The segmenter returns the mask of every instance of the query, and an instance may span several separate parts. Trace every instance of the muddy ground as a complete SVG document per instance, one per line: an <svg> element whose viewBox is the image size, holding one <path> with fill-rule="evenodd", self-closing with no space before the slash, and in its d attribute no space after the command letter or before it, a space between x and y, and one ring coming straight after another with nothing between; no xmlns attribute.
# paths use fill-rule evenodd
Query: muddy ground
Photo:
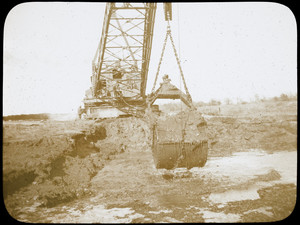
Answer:
<svg viewBox="0 0 300 225"><path fill-rule="evenodd" d="M151 150L151 133L147 121L133 117L92 121L70 120L66 121L44 120L12 120L3 122L3 190L5 206L10 215L17 220L27 222L74 222L97 223L114 222L118 223L195 222L261 222L282 220L292 213L296 200L297 153L297 102L284 102L279 105L268 103L236 105L225 106L221 108L199 108L207 122L206 132L209 145L208 161L203 168L193 168L189 170L180 168L169 171L155 168Z"/></svg>

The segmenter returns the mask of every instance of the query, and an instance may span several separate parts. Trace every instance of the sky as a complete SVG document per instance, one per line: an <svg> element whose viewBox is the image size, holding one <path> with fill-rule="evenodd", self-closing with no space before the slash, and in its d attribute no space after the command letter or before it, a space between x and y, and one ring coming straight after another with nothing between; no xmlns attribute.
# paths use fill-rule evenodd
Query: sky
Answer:
<svg viewBox="0 0 300 225"><path fill-rule="evenodd" d="M172 34L181 62L182 68L189 91L194 101L202 101L207 102L213 99L223 101L228 98L234 101L238 99L248 101L254 99L254 96L267 97L278 96L282 93L297 94L297 29L295 17L290 9L281 4L268 2L238 2L230 3L222 2L220 3L172 3L173 9L173 19L171 23ZM39 113L76 113L79 106L82 102L85 92L91 86L90 77L92 73L92 61L101 37L102 27L104 17L105 3L55 2L31 2L20 4L11 9L6 18L4 29L3 76L3 115ZM150 93L152 88L161 52L167 24L164 19L162 2L157 4L153 41L146 93ZM168 74L174 84L184 90L170 40L167 44L158 82L164 74Z"/></svg>

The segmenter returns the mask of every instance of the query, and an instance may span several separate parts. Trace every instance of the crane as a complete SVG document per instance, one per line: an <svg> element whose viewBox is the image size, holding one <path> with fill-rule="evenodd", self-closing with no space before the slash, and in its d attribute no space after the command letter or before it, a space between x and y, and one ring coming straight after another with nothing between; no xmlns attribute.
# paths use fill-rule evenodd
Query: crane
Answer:
<svg viewBox="0 0 300 225"><path fill-rule="evenodd" d="M84 101L84 109L81 110L82 118L87 116L92 118L107 117L125 115L131 115L138 116L142 115L146 107L152 106L154 102L157 98L165 98L180 99L191 108L192 104L191 98L186 87L187 96L178 90L174 92L174 88L165 86L154 92L154 90L147 97L146 89L151 52L157 3L119 3L111 2L106 4L101 38L92 63L91 87L86 91ZM164 11L165 21L172 21L172 7L171 3L164 3ZM166 93L170 89L172 93Z"/></svg>
<svg viewBox="0 0 300 225"><path fill-rule="evenodd" d="M176 118L164 119L159 122L159 117L154 120L148 118L149 126L153 134L152 150L156 168L161 168L170 169L178 167L184 167L191 168L197 166L203 167L206 163L208 147L207 140L205 135L206 123L203 118L198 114L194 106L186 84L178 56L172 36L170 22L172 19L172 7L171 3L164 3L164 16L167 23L167 30L152 90L150 94L146 95L146 88L152 45L155 17L157 3L117 3L111 2L106 4L101 38L92 63L91 87L86 92L84 100L84 109L79 113L84 117L95 118L123 116L128 115L147 118L149 112L152 117L152 109L158 108L152 104L158 99L181 99L191 110L189 113L180 115L180 123L176 122ZM171 42L185 90L185 93L172 84L168 76L164 76L159 88L155 90L156 85L167 42L169 39ZM192 134L195 139L186 140L187 133ZM189 117L193 117L196 122L193 127ZM173 133L170 133L169 128L173 128ZM188 132L188 125L192 129Z"/></svg>

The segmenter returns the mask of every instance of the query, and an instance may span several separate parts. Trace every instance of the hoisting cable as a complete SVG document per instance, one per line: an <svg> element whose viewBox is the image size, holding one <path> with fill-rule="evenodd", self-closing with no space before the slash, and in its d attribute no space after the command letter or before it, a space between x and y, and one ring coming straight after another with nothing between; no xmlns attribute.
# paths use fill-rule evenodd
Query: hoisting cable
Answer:
<svg viewBox="0 0 300 225"><path fill-rule="evenodd" d="M168 23L166 35L164 41L162 51L159 62L158 67L155 78L152 90L151 91L152 94L154 92L157 81L158 76L160 71L160 67L162 62L165 50L166 44L167 44L167 40L170 30L170 26Z"/></svg>
<svg viewBox="0 0 300 225"><path fill-rule="evenodd" d="M171 42L175 56L179 69L180 73L184 86L186 93L187 96L189 101L192 102L192 99L188 90L184 77L183 73L178 56L174 42L171 32L171 29L169 21L166 22L168 22L166 34L164 42L162 51L155 78L153 87L151 93L153 93L154 92L157 81L158 76L159 74L160 68L163 58L168 37L170 37Z"/></svg>
<svg viewBox="0 0 300 225"><path fill-rule="evenodd" d="M179 17L179 4L177 4L177 17L178 31L178 43L179 55L179 59L181 55L180 46L180 24L179 20L180 22Z"/></svg>
<svg viewBox="0 0 300 225"><path fill-rule="evenodd" d="M178 33L178 42L179 58L179 62L180 60L180 32L179 15L179 6L177 3L177 17ZM180 124L181 126L182 135L181 140L182 144L184 141L185 132L185 128L184 129L183 130L183 126L186 127L184 126L187 124L183 125L183 120L182 119ZM180 91L182 91L181 78L179 75L179 87ZM180 112L183 117L182 102L183 101L180 101ZM182 146L181 148L183 148L183 144ZM181 151L182 153L182 150Z"/></svg>
<svg viewBox="0 0 300 225"><path fill-rule="evenodd" d="M180 150L180 157L178 158L182 159L180 161L184 159L184 150L186 130L185 131L188 119L185 120L187 121L183 121L184 116L183 114L182 101L180 101L180 112L181 116L182 116L180 125L181 127L181 133ZM178 49L179 51L178 64L180 68L180 58L181 54L180 47L180 35L179 12L179 6L177 3L177 15L178 33ZM181 92L182 90L181 77L179 75L179 88ZM186 160L186 167L188 167L187 162ZM176 52L175 55L176 57ZM175 53L175 50L174 51Z"/></svg>
<svg viewBox="0 0 300 225"><path fill-rule="evenodd" d="M174 52L177 62L180 72L180 76L181 75L185 90L188 97L191 102L192 100L186 84L183 73L180 63L177 53L173 39L171 34L171 30L169 35L170 37L170 38L173 48Z"/></svg>

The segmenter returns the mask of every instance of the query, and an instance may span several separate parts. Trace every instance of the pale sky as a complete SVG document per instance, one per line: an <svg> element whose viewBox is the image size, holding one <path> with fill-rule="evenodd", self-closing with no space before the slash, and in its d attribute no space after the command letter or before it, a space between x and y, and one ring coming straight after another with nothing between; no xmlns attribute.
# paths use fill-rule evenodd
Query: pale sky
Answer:
<svg viewBox="0 0 300 225"><path fill-rule="evenodd" d="M291 10L285 6L277 3L265 2L237 2L235 3L173 3L173 21L171 22L172 34L177 49L180 54L181 64L189 91L194 101L208 101L213 98L222 101L226 98L248 100L253 99L256 93L262 97L278 96L282 93L297 93L297 30L295 18ZM84 97L84 93L91 85L90 81L92 60L96 51L101 35L105 7L104 3L29 2L17 5L8 14L5 23L4 32L3 115L35 113L75 113ZM162 3L158 3L155 22L153 44L147 86L147 94L151 91L161 52L167 24L164 20ZM167 73L177 87L184 88L180 83L179 72L170 42L168 43L159 79L159 83L163 74Z"/></svg>

